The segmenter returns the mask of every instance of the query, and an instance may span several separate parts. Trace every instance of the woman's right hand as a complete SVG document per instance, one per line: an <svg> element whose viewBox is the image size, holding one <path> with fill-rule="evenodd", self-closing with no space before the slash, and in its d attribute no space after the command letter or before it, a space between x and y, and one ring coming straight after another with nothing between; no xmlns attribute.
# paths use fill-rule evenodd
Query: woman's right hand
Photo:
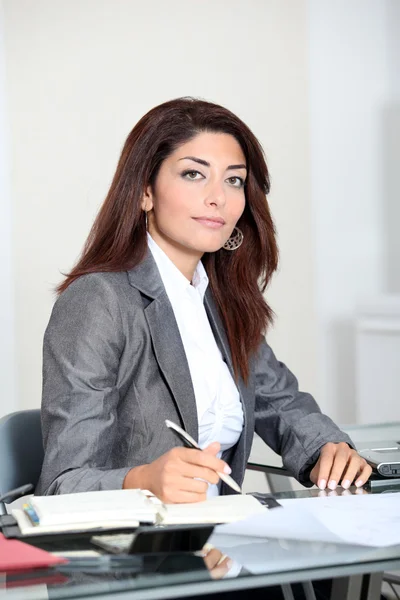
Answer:
<svg viewBox="0 0 400 600"><path fill-rule="evenodd" d="M228 474L232 471L227 464L216 456L220 449L219 442L213 442L205 450L190 449L182 447L175 447L148 465L144 465L131 469L126 476L124 482L124 488L136 488L147 489L165 503L185 503L198 502L206 500L208 484L217 484L219 480L218 472L224 472Z"/></svg>

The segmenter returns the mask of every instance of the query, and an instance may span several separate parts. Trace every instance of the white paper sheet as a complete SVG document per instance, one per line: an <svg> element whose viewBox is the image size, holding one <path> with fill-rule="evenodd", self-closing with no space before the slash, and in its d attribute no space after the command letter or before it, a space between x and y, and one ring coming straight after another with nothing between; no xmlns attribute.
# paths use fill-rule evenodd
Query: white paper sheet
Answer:
<svg viewBox="0 0 400 600"><path fill-rule="evenodd" d="M271 538L276 538L364 545L378 547L400 544L400 492L387 494L342 496L285 500L280 501L283 507L266 510L264 514L254 516L237 523L218 526L215 533Z"/></svg>

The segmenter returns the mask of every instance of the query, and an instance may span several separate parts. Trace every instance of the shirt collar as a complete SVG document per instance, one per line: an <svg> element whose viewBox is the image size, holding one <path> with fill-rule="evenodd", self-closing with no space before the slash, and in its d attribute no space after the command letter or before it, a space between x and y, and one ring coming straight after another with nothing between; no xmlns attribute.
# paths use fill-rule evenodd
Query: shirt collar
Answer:
<svg viewBox="0 0 400 600"><path fill-rule="evenodd" d="M193 276L192 285L188 280L175 265L171 260L153 239L147 232L148 246L152 254L157 266L169 297L178 295L189 290L191 285L198 293L203 302L204 296L209 282L207 274L201 261L198 262Z"/></svg>

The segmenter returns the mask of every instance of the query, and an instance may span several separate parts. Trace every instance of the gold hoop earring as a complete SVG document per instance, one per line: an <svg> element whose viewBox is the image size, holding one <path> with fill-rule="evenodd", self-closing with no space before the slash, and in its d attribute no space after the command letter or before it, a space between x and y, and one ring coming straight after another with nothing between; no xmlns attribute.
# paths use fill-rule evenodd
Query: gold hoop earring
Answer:
<svg viewBox="0 0 400 600"><path fill-rule="evenodd" d="M241 230L237 227L235 227L230 237L225 243L222 247L226 250L231 251L233 251L239 248L243 242L244 238L244 236Z"/></svg>

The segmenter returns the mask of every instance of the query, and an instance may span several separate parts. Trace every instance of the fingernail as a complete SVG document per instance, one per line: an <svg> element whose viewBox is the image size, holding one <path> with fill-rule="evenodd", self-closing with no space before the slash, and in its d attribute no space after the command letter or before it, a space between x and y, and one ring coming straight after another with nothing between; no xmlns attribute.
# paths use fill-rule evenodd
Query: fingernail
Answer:
<svg viewBox="0 0 400 600"><path fill-rule="evenodd" d="M232 472L231 468L227 465L225 465L223 473L224 472L226 474L230 475Z"/></svg>
<svg viewBox="0 0 400 600"><path fill-rule="evenodd" d="M322 479L321 481L320 479L318 486L320 490L324 490L326 487L326 480Z"/></svg>
<svg viewBox="0 0 400 600"><path fill-rule="evenodd" d="M355 486L357 487L361 487L363 485L363 481L361 480L359 480L355 482Z"/></svg>
<svg viewBox="0 0 400 600"><path fill-rule="evenodd" d="M335 490L337 486L337 482L334 480L330 480L328 484L329 489L333 491L334 490Z"/></svg>
<svg viewBox="0 0 400 600"><path fill-rule="evenodd" d="M342 483L342 488L347 489L350 487L351 483L350 481L346 479Z"/></svg>

